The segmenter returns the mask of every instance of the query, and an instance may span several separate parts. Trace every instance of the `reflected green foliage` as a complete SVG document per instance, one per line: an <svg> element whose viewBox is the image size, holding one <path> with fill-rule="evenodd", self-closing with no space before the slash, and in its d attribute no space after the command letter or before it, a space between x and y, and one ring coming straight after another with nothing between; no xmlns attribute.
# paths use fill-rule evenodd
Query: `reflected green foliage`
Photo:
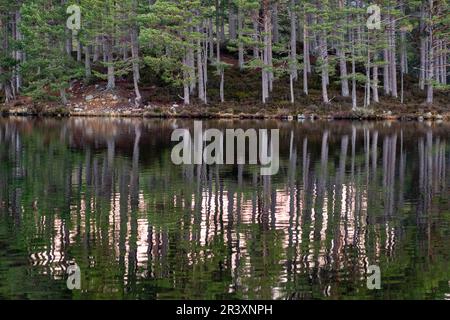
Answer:
<svg viewBox="0 0 450 320"><path fill-rule="evenodd" d="M328 123L321 122L287 123L272 121L227 121L205 122L203 127L226 128L280 128L280 173L272 177L260 177L257 166L176 166L171 163L171 133L175 127L193 128L192 121L121 119L69 119L63 120L10 118L0 120L0 299L361 299L448 299L450 221L448 124ZM81 267L82 291L69 291L66 287L66 268L73 261ZM368 265L379 265L382 272L382 290L368 290L365 284Z"/></svg>

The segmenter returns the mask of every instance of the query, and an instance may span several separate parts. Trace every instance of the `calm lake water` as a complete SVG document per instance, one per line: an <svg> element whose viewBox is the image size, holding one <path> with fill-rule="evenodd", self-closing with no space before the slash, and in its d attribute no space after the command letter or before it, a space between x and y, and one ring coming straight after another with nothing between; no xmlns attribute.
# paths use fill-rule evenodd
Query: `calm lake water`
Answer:
<svg viewBox="0 0 450 320"><path fill-rule="evenodd" d="M177 166L171 163L171 133L176 128L193 128L193 121L122 119L33 119L0 117L0 299L446 299L450 299L450 123L405 123L234 121L208 121L203 123L204 128L280 128L280 172L273 177L260 177L258 166L206 165ZM81 268L81 291L66 289L67 267L74 262ZM367 268L377 264L381 270L381 290L367 290Z"/></svg>

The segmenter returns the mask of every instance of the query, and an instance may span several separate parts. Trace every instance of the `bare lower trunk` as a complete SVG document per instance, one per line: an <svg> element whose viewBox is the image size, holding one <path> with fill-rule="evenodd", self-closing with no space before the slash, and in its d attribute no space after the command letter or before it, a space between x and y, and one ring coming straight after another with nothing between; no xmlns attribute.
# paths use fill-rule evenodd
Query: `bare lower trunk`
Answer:
<svg viewBox="0 0 450 320"><path fill-rule="evenodd" d="M188 51L187 58L186 62L189 67L188 70L189 70L190 84L190 93L193 94L197 86L196 78L195 63L194 51L192 47L189 47Z"/></svg>
<svg viewBox="0 0 450 320"><path fill-rule="evenodd" d="M136 25L132 26L131 33L131 48L132 58L133 78L133 82L135 94L135 106L138 107L142 104L142 98L139 87L140 76L139 59L139 53L138 30L138 26ZM133 9L136 10L137 6L136 0L133 0Z"/></svg>
<svg viewBox="0 0 450 320"><path fill-rule="evenodd" d="M392 96L396 98L398 97L397 82L397 75L396 48L396 44L395 29L396 27L395 18L391 17L390 43L390 68L391 76L390 74L391 82L391 86Z"/></svg>
<svg viewBox="0 0 450 320"><path fill-rule="evenodd" d="M236 16L235 9L231 3L229 10L229 36L231 40L235 40L237 37L236 26L237 28L237 21Z"/></svg>
<svg viewBox="0 0 450 320"><path fill-rule="evenodd" d="M371 69L371 60L370 41L370 33L368 33L367 38L367 57L366 76L366 83L365 102L365 107L366 107L370 106L371 100L371 73L370 75Z"/></svg>
<svg viewBox="0 0 450 320"><path fill-rule="evenodd" d="M447 58L448 60L448 51L449 53L447 46L448 46L447 41L448 40L444 40L443 47L444 52L443 55L443 84L446 85L447 85L447 69L448 63Z"/></svg>
<svg viewBox="0 0 450 320"><path fill-rule="evenodd" d="M262 54L262 61L263 65L262 70L262 102L266 103L269 97L269 93L271 88L271 72L267 69L270 69L271 65L271 43L272 39L271 30L271 19L269 2L268 0L264 0L263 5L264 32L264 37L263 35L264 43L264 48Z"/></svg>
<svg viewBox="0 0 450 320"><path fill-rule="evenodd" d="M65 89L61 88L60 91L60 98L63 105L67 105L67 103L68 103L66 94Z"/></svg>
<svg viewBox="0 0 450 320"><path fill-rule="evenodd" d="M304 10L304 14L303 35L303 57L304 62L303 71L303 90L306 95L308 95L308 75L310 66L309 53L308 29L307 22L307 17L305 12Z"/></svg>
<svg viewBox="0 0 450 320"><path fill-rule="evenodd" d="M66 28L65 33L66 40L65 42L65 46L66 54L70 56L73 50L72 35L72 31Z"/></svg>
<svg viewBox="0 0 450 320"><path fill-rule="evenodd" d="M290 74L290 91L291 103L293 104L295 103L294 86L294 75L292 74Z"/></svg>
<svg viewBox="0 0 450 320"><path fill-rule="evenodd" d="M295 11L295 4L296 6L295 0L291 0L289 11L291 25L290 46L291 68L290 66L292 79L296 81L298 77L297 60L297 25L296 21L297 17Z"/></svg>
<svg viewBox="0 0 450 320"><path fill-rule="evenodd" d="M217 48L216 50L217 54L216 58L219 70L218 68L218 70L220 77L220 87L219 89L220 93L220 97L222 104L225 100L224 95L224 70L222 66L220 66L221 58L220 43L218 40L216 44Z"/></svg>
<svg viewBox="0 0 450 320"><path fill-rule="evenodd" d="M107 66L107 79L108 81L106 90L111 90L115 89L115 69L113 59L113 55L111 45L111 40L106 38L105 43L105 50Z"/></svg>
<svg viewBox="0 0 450 320"><path fill-rule="evenodd" d="M419 88L423 91L425 87L426 71L426 43L425 38L421 38L420 41L420 63L419 82Z"/></svg>
<svg viewBox="0 0 450 320"><path fill-rule="evenodd" d="M82 46L80 41L78 39L77 44L77 61L80 62L82 61Z"/></svg>
<svg viewBox="0 0 450 320"><path fill-rule="evenodd" d="M5 95L5 103L8 103L14 100L14 95L13 95L11 87L9 83L6 83L2 86L5 88L3 88Z"/></svg>
<svg viewBox="0 0 450 320"><path fill-rule="evenodd" d="M439 43L439 76L440 74L438 81L442 84L444 84L445 72L444 57L445 53L444 51L443 40L440 40Z"/></svg>
<svg viewBox="0 0 450 320"><path fill-rule="evenodd" d="M356 68L355 53L354 34L352 34L352 110L356 110L357 106L357 102L356 85Z"/></svg>
<svg viewBox="0 0 450 320"><path fill-rule="evenodd" d="M272 34L272 39L273 43L278 43L279 41L279 26L278 7L278 3L275 1L272 5L272 26L273 26L272 30L273 36Z"/></svg>
<svg viewBox="0 0 450 320"><path fill-rule="evenodd" d="M383 79L384 93L385 95L389 95L391 91L390 84L390 65L389 61L390 61L389 51L388 49L384 49L383 51L384 63L385 63L383 69Z"/></svg>
<svg viewBox="0 0 450 320"><path fill-rule="evenodd" d="M85 81L89 81L92 75L91 65L90 46L86 45L84 49L85 49Z"/></svg>
<svg viewBox="0 0 450 320"><path fill-rule="evenodd" d="M342 96L347 98L350 94L349 93L349 87L347 69L347 64L345 54L341 47L339 50L340 74L341 80L341 88Z"/></svg>
<svg viewBox="0 0 450 320"><path fill-rule="evenodd" d="M208 28L208 33L209 51L209 55L210 59L213 59L214 55L214 35L213 20L211 17L208 22L209 27Z"/></svg>
<svg viewBox="0 0 450 320"><path fill-rule="evenodd" d="M406 46L406 35L405 31L401 31L401 69L403 73L408 74L409 70L408 63L407 51Z"/></svg>
<svg viewBox="0 0 450 320"><path fill-rule="evenodd" d="M274 73L273 72L273 59L272 42L272 38L270 37L269 36L268 40L267 57L268 55L269 77L269 92L272 92L273 90Z"/></svg>
<svg viewBox="0 0 450 320"><path fill-rule="evenodd" d="M432 26L429 26L428 41L428 64L427 85L427 97L426 101L429 105L433 103L433 82L434 62L434 58L433 37L433 31Z"/></svg>
<svg viewBox="0 0 450 320"><path fill-rule="evenodd" d="M93 62L95 62L99 60L100 51L99 38L100 37L96 36L94 41L93 48Z"/></svg>
<svg viewBox="0 0 450 320"><path fill-rule="evenodd" d="M19 9L15 13L15 37L14 37L16 41L20 41L24 39L23 38L21 31L20 26L22 19L21 14ZM22 76L20 72L20 68L16 68L15 73L15 79L14 83L16 87L16 91L19 92L21 88L22 84ZM21 50L16 50L15 53L15 58L18 63L20 63L24 62L24 52Z"/></svg>
<svg viewBox="0 0 450 320"><path fill-rule="evenodd" d="M328 74L328 58L327 47L324 34L323 33L320 37L319 41L321 54L321 61L322 65L321 68L322 90L322 94L323 102L325 103L329 103L328 92L327 88L328 82L327 76Z"/></svg>
<svg viewBox="0 0 450 320"><path fill-rule="evenodd" d="M238 13L238 51L239 67L241 71L243 71L245 62L244 59L244 44L242 39L243 35L243 23L242 18L243 20L242 13L239 8Z"/></svg>
<svg viewBox="0 0 450 320"><path fill-rule="evenodd" d="M253 42L256 43L258 42L259 36L258 38L259 30L259 22L258 24L259 12L257 11L256 10L253 14ZM253 48L253 55L255 59L259 58L259 49L257 45L255 44Z"/></svg>
<svg viewBox="0 0 450 320"><path fill-rule="evenodd" d="M401 104L405 103L404 102L404 74L405 73L401 72L401 88L400 90Z"/></svg>
<svg viewBox="0 0 450 320"><path fill-rule="evenodd" d="M372 85L373 95L373 99L375 103L379 103L378 83L378 66L375 65L373 68L373 81Z"/></svg>
<svg viewBox="0 0 450 320"><path fill-rule="evenodd" d="M221 103L224 103L225 102L224 93L224 74L223 70L221 70L220 77L220 95Z"/></svg>
<svg viewBox="0 0 450 320"><path fill-rule="evenodd" d="M198 84L198 96L200 100L204 103L206 103L205 87L204 74L204 69L202 51L202 46L201 41L199 38L197 41L197 64ZM200 33L200 29L198 26L196 31Z"/></svg>
<svg viewBox="0 0 450 320"><path fill-rule="evenodd" d="M185 105L189 105L190 103L190 76L189 71L186 70L188 67L189 69L188 60L188 54L185 54L185 56L183 60L183 63L185 70L184 69L183 72L183 81L184 95L183 100L184 98L184 103Z"/></svg>

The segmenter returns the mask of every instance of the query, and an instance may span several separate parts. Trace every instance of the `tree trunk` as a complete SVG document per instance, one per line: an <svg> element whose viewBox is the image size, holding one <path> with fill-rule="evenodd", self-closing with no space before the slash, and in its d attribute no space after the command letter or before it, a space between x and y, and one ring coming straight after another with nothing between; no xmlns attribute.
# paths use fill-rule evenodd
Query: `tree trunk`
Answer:
<svg viewBox="0 0 450 320"><path fill-rule="evenodd" d="M66 28L65 32L66 40L65 46L66 52L67 55L71 55L71 54L73 50L72 36L72 32L71 30Z"/></svg>
<svg viewBox="0 0 450 320"><path fill-rule="evenodd" d="M296 21L297 17L295 11L296 0L291 0L289 11L290 20L291 28L290 43L291 71L291 75L293 80L297 80L298 78L297 59L297 28Z"/></svg>
<svg viewBox="0 0 450 320"><path fill-rule="evenodd" d="M370 42L370 32L368 32L367 37L367 57L366 76L366 88L365 103L365 107L366 107L370 106L371 100L371 77L370 73L371 67L371 61Z"/></svg>
<svg viewBox="0 0 450 320"><path fill-rule="evenodd" d="M356 83L356 69L355 52L354 33L352 33L352 110L355 111L357 107L357 102Z"/></svg>
<svg viewBox="0 0 450 320"><path fill-rule="evenodd" d="M310 71L309 47L308 32L308 21L306 13L306 11L304 8L303 14L304 18L303 29L303 60L304 64L303 69L303 90L306 95L308 95L308 74Z"/></svg>
<svg viewBox="0 0 450 320"><path fill-rule="evenodd" d="M77 61L80 62L82 61L82 52L83 50L81 42L78 39L77 41Z"/></svg>
<svg viewBox="0 0 450 320"><path fill-rule="evenodd" d="M427 97L426 101L429 105L433 103L433 79L434 63L434 59L433 36L433 28L432 23L430 20L428 27L428 63L427 86ZM429 0L429 11L430 9L429 15L430 13L429 20L433 19L432 18L433 6L433 0Z"/></svg>
<svg viewBox="0 0 450 320"><path fill-rule="evenodd" d="M401 31L401 41L402 45L401 54L401 69L404 74L408 74L409 70L408 65L408 61L406 43L406 35L405 31Z"/></svg>
<svg viewBox="0 0 450 320"><path fill-rule="evenodd" d="M263 37L264 41L264 48L262 56L262 65L263 63L262 72L262 101L265 105L269 96L271 77L271 72L269 72L271 61L271 43L272 39L271 28L271 22L270 7L269 0L263 0L263 13L264 35Z"/></svg>
<svg viewBox="0 0 450 320"><path fill-rule="evenodd" d="M390 17L391 21L390 40L390 71L391 73L390 78L392 96L396 98L398 97L397 82L397 76L396 49L396 45L395 30L396 26L395 19L394 17Z"/></svg>
<svg viewBox="0 0 450 320"><path fill-rule="evenodd" d="M294 76L291 72L290 77L290 91L291 103L293 104L295 103L294 86Z"/></svg>
<svg viewBox="0 0 450 320"><path fill-rule="evenodd" d="M20 24L22 19L21 14L19 9L15 13L15 40L20 42L23 38L20 28ZM16 91L19 92L21 88L22 84L22 76L19 69L20 68L16 68L15 73L15 81ZM22 50L17 50L15 53L15 57L16 61L20 63L24 62L24 54Z"/></svg>
<svg viewBox="0 0 450 320"><path fill-rule="evenodd" d="M204 76L204 68L203 64L202 47L201 40L197 38L197 64L198 84L198 96L200 100L204 103L206 103L205 87ZM197 26L197 31L199 34L201 30L199 26Z"/></svg>
<svg viewBox="0 0 450 320"><path fill-rule="evenodd" d="M3 88L5 95L5 103L8 103L14 100L14 95L13 95L11 87L9 82L7 81L3 84ZM0 73L1 75L1 71Z"/></svg>
<svg viewBox="0 0 450 320"><path fill-rule="evenodd" d="M133 82L135 94L135 106L138 107L140 106L142 102L142 98L139 87L140 76L139 63L139 53L138 34L138 30L137 26L133 26L131 32L131 46L132 58L133 78Z"/></svg>
<svg viewBox="0 0 450 320"><path fill-rule="evenodd" d="M255 12L253 14L253 42L255 43L253 49L253 55L255 59L258 59L259 57L259 48L257 42L258 44L259 36L259 25L258 21L259 17L259 13L256 9Z"/></svg>
<svg viewBox="0 0 450 320"><path fill-rule="evenodd" d="M389 51L388 49L384 49L383 52L384 61L383 74L383 81L384 93L385 95L389 95L391 91L390 84L390 58Z"/></svg>
<svg viewBox="0 0 450 320"><path fill-rule="evenodd" d="M341 92L343 97L349 97L349 87L347 69L347 65L345 53L342 48L342 43L341 45L341 49L340 47L338 51L340 66L341 87Z"/></svg>
<svg viewBox="0 0 450 320"><path fill-rule="evenodd" d="M229 10L229 34L230 40L236 40L237 36L236 28L237 26L237 21L236 16L235 9L232 3L230 3Z"/></svg>
<svg viewBox="0 0 450 320"><path fill-rule="evenodd" d="M327 43L325 38L326 36L326 32L323 32L319 37L319 42L321 58L321 62L322 64L321 68L322 88L322 94L323 102L327 104L329 102L327 86L328 86L328 78L327 80L328 72L328 54Z"/></svg>
<svg viewBox="0 0 450 320"><path fill-rule="evenodd" d="M272 5L272 24L273 28L272 32L273 34L272 39L273 43L278 43L279 41L279 23L278 8L278 4L276 0Z"/></svg>
<svg viewBox="0 0 450 320"><path fill-rule="evenodd" d="M225 102L224 93L224 72L225 71L221 70L220 75L220 95L221 103L224 103Z"/></svg>
<svg viewBox="0 0 450 320"><path fill-rule="evenodd" d="M97 62L99 60L100 52L100 44L99 46L100 41L98 36L96 36L94 42L93 49L94 47L93 54L93 62Z"/></svg>
<svg viewBox="0 0 450 320"><path fill-rule="evenodd" d="M14 93L14 89L11 85L12 79L8 76L2 75L10 70L5 70L0 63L0 90L3 86L3 90L5 95L5 103L9 103L11 101L15 99ZM3 42L0 42L0 52L8 54L9 50L9 40L8 42L9 36L8 21L2 21L3 16L0 14L0 36L2 31L4 35Z"/></svg>
<svg viewBox="0 0 450 320"><path fill-rule="evenodd" d="M245 65L244 56L244 44L242 39L243 35L243 21L242 13L240 8L238 8L238 52L239 68L242 72L244 69L244 63Z"/></svg>
<svg viewBox="0 0 450 320"><path fill-rule="evenodd" d="M445 85L447 85L447 65L448 67L447 60L448 50L447 45L448 47L447 40L444 40L443 45L443 63L442 68L443 68L442 72L443 78L443 82L441 82Z"/></svg>
<svg viewBox="0 0 450 320"><path fill-rule="evenodd" d="M425 87L426 71L426 42L425 38L421 36L420 43L420 63L419 82L419 88L423 91Z"/></svg>
<svg viewBox="0 0 450 320"><path fill-rule="evenodd" d="M91 46L87 45L84 47L85 51L85 80L87 83L90 79L92 75L91 66L90 51L90 47Z"/></svg>
<svg viewBox="0 0 450 320"><path fill-rule="evenodd" d="M108 81L106 90L114 90L115 88L115 70L114 66L113 55L111 45L111 40L107 37L105 37L105 47L104 45L105 50L107 66L107 79Z"/></svg>
<svg viewBox="0 0 450 320"><path fill-rule="evenodd" d="M220 66L221 58L220 43L221 42L217 41L217 50L216 48L217 56L216 58L218 66L218 70L220 77L220 98L222 103L225 101L224 96L224 69Z"/></svg>
<svg viewBox="0 0 450 320"><path fill-rule="evenodd" d="M139 28L137 24L136 18L137 12L138 0L132 0L132 11L131 13L132 23L130 31L131 50L132 58L133 80L134 89L135 93L135 106L140 107L142 103L142 98L139 87L140 76L139 53L139 40L138 42L139 34Z"/></svg>
<svg viewBox="0 0 450 320"><path fill-rule="evenodd" d="M209 49L209 55L210 59L213 59L214 55L214 36L213 19L211 18L209 18L208 23L208 27L209 35L208 33Z"/></svg>
<svg viewBox="0 0 450 320"><path fill-rule="evenodd" d="M373 95L373 99L375 103L379 103L378 83L378 67L379 66L375 65L373 67L373 81L372 85Z"/></svg>
<svg viewBox="0 0 450 320"><path fill-rule="evenodd" d="M68 103L66 94L65 89L61 88L60 91L60 95L61 101L63 105L67 105L67 103Z"/></svg>
<svg viewBox="0 0 450 320"><path fill-rule="evenodd" d="M446 54L444 50L444 40L440 40L439 49L440 49L439 58L440 74L440 78L439 80L441 84L444 84L445 80L444 80L446 75L445 72L446 72L445 68L444 59L444 55Z"/></svg>
<svg viewBox="0 0 450 320"><path fill-rule="evenodd" d="M186 53L184 58L183 59L184 70L183 71L183 78L184 98L184 103L185 105L189 105L190 103L190 91L191 93L190 84L190 74L188 70L185 69L188 69L190 67L188 61L189 57L188 59L189 54L187 53Z"/></svg>

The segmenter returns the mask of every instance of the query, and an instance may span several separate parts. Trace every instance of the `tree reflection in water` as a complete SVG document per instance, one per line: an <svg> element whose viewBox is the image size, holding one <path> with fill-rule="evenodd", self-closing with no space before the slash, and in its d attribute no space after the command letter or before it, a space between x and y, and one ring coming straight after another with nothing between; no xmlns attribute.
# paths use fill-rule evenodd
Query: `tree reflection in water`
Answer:
<svg viewBox="0 0 450 320"><path fill-rule="evenodd" d="M285 299L406 298L448 298L450 216L449 189L449 124L318 122L293 123L270 121L208 121L203 128L279 128L281 145L280 173L275 176L260 177L257 165L209 166L204 165L174 166L170 160L171 147L170 136L175 127L193 127L193 121L77 118L63 120L10 118L0 120L0 298L114 298L167 299L178 298L201 299L237 298ZM76 262L82 270L82 291L69 292L65 286L65 271L69 262ZM382 273L382 291L371 291L366 288L366 269L373 264L380 265Z"/></svg>

